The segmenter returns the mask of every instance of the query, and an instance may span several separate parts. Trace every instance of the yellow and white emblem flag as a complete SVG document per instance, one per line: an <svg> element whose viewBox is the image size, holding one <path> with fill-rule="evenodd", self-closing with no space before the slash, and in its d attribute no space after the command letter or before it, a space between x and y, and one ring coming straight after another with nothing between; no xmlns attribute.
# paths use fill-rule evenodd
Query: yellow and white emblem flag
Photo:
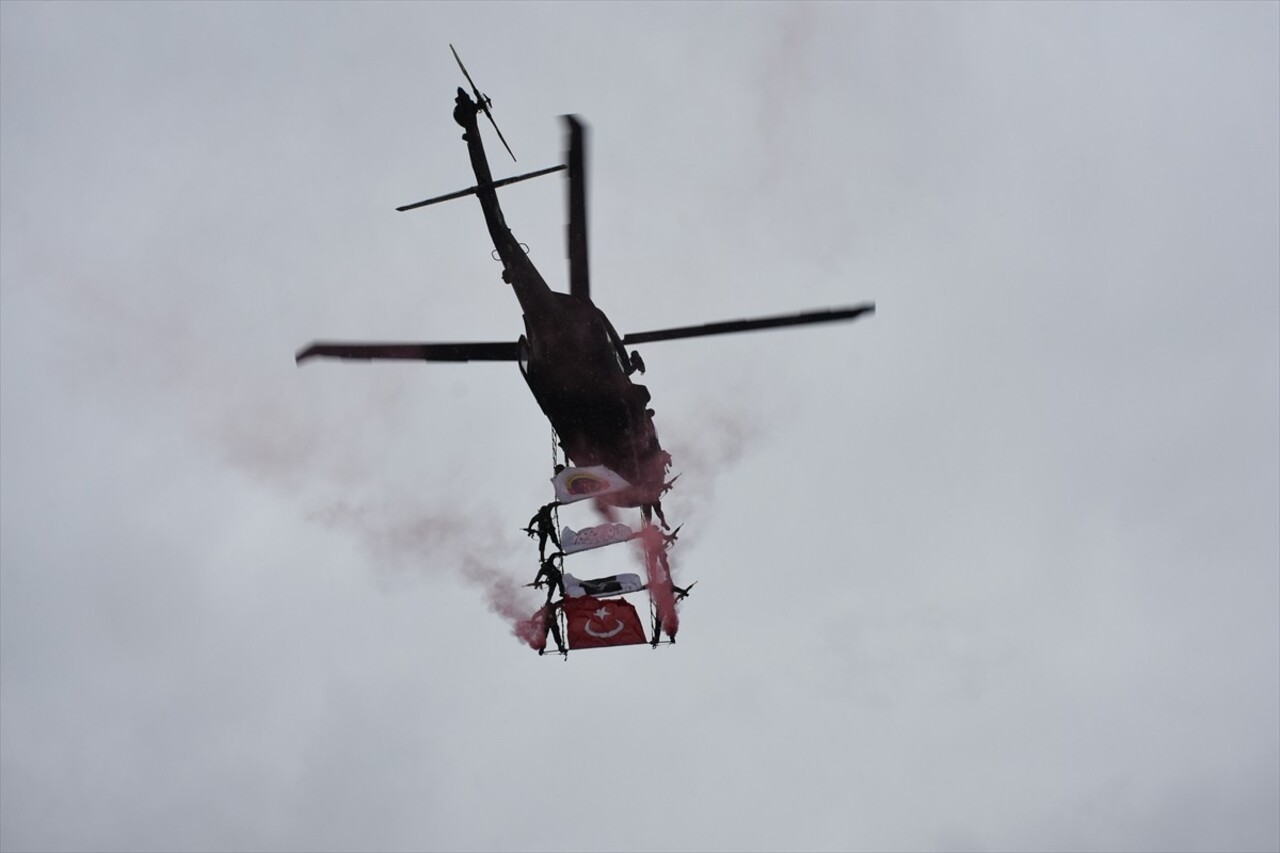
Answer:
<svg viewBox="0 0 1280 853"><path fill-rule="evenodd" d="M561 505L589 498L600 497L630 488L631 484L622 477L603 465L567 468L552 478L556 499Z"/></svg>

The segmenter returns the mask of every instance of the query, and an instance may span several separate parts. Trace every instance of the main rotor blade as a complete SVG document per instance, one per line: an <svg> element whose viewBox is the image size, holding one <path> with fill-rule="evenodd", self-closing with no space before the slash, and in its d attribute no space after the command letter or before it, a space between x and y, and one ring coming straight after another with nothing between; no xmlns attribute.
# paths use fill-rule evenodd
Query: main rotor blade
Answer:
<svg viewBox="0 0 1280 853"><path fill-rule="evenodd" d="M352 360L415 360L456 362L477 361L517 361L517 345L512 343L366 343L314 342L296 354L296 362L300 364L305 360L316 357L325 357Z"/></svg>
<svg viewBox="0 0 1280 853"><path fill-rule="evenodd" d="M476 193L481 188L477 186L395 208L398 212L402 212L457 198ZM488 185L493 188L497 188L518 182L545 175L566 169L567 165L560 165L513 177L500 180Z"/></svg>
<svg viewBox="0 0 1280 853"><path fill-rule="evenodd" d="M512 156L513 162L518 162L518 161L496 123L487 105L488 100L486 97L485 101L481 102L481 107L484 113L487 117L510 156Z"/></svg>
<svg viewBox="0 0 1280 853"><path fill-rule="evenodd" d="M566 157L569 172L568 197L567 251L569 262L570 294L590 299L587 227L586 178L586 126L575 116L567 114L564 118L568 131L568 151Z"/></svg>
<svg viewBox="0 0 1280 853"><path fill-rule="evenodd" d="M866 314L874 313L875 305L869 303L851 307L808 312L799 314L781 315L752 319L744 319L631 334L623 337L624 345L640 344L659 341L725 334L800 325L852 320Z"/></svg>

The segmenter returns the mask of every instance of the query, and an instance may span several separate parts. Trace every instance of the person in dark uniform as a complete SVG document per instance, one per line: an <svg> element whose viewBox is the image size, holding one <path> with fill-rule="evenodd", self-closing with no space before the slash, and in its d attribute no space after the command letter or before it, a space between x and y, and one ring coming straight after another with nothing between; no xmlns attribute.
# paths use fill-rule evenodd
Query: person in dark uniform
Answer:
<svg viewBox="0 0 1280 853"><path fill-rule="evenodd" d="M663 529L669 531L670 528L662 509L660 500L655 499L651 505L652 511L657 517Z"/></svg>
<svg viewBox="0 0 1280 853"><path fill-rule="evenodd" d="M565 594L562 571L556 564L558 560L562 563L562 552L556 552L542 562L540 569L533 583L534 588L541 588L545 580L547 587L547 603L550 603L557 589L562 598Z"/></svg>
<svg viewBox="0 0 1280 853"><path fill-rule="evenodd" d="M545 562L545 547L548 539L554 543L557 549L562 548L556 532L552 512L559 505L559 501L554 501L544 506L531 518L528 526L524 530L531 539L536 535L539 539L539 559Z"/></svg>
<svg viewBox="0 0 1280 853"><path fill-rule="evenodd" d="M563 602L557 602L554 606L549 602L539 611L543 617L543 647L537 651L540 656L545 653L545 637L549 632L556 642L558 653L567 657L567 650L563 642L558 623L559 610Z"/></svg>

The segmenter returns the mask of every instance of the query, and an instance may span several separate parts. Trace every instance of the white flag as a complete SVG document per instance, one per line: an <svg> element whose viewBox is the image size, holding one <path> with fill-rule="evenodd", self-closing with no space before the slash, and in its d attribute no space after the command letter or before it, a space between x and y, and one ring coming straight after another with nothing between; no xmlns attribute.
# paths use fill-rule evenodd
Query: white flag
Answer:
<svg viewBox="0 0 1280 853"><path fill-rule="evenodd" d="M615 493L630 488L631 484L619 475L603 465L582 467L568 467L552 478L557 501L564 504Z"/></svg>
<svg viewBox="0 0 1280 853"><path fill-rule="evenodd" d="M569 554L629 540L639 535L625 524L619 523L608 523L575 531L568 527L564 528L560 536L563 553Z"/></svg>
<svg viewBox="0 0 1280 853"><path fill-rule="evenodd" d="M565 595L573 598L587 596L600 598L640 591L645 587L639 575L630 573L589 580L581 580L566 572L563 577Z"/></svg>

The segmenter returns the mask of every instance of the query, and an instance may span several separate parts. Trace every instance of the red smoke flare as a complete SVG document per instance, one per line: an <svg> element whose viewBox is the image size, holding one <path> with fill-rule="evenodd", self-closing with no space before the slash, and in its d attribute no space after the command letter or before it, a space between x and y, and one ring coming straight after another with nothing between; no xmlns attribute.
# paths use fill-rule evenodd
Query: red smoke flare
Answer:
<svg viewBox="0 0 1280 853"><path fill-rule="evenodd" d="M346 502L338 502L311 514L326 525L352 532L379 560L389 563L420 567L425 564L460 566L463 578L482 589L489 610L500 616L510 625L512 634L533 649L545 647L545 633L534 597L508 574L495 567L500 554L508 554L515 550L511 542L494 538L493 532L503 528L492 521L482 521L478 517L442 514L413 518L393 506L373 508L355 506Z"/></svg>
<svg viewBox="0 0 1280 853"><path fill-rule="evenodd" d="M500 616L510 624L513 635L532 648L539 651L545 649L547 632L545 626L543 608L528 616L531 606L521 588L508 576L469 557L464 562L463 573L465 578L483 589L489 609Z"/></svg>
<svg viewBox="0 0 1280 853"><path fill-rule="evenodd" d="M674 640L679 624L669 564L662 535L656 527L649 525L644 528L641 539L644 545L645 563L650 595L655 607L663 629L670 639Z"/></svg>

